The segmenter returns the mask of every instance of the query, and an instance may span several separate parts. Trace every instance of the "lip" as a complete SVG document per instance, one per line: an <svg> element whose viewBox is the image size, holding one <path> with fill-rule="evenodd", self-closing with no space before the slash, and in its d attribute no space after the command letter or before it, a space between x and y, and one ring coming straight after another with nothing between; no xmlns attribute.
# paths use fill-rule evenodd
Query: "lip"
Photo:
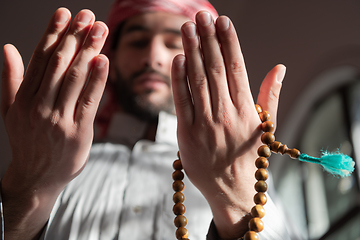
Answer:
<svg viewBox="0 0 360 240"><path fill-rule="evenodd" d="M134 85L141 85L145 87L153 87L159 85L159 84L162 85L164 84L169 85L169 83L160 75L156 73L145 73L141 75L135 80Z"/></svg>

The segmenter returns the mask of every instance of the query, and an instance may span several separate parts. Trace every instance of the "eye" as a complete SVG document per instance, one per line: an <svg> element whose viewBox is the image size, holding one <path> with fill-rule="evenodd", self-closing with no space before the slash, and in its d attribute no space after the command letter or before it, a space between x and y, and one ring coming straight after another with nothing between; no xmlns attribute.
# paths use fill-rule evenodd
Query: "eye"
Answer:
<svg viewBox="0 0 360 240"><path fill-rule="evenodd" d="M183 49L183 47L182 42L180 38L174 38L176 39L172 39L165 42L165 46L170 49Z"/></svg>
<svg viewBox="0 0 360 240"><path fill-rule="evenodd" d="M183 47L181 42L177 43L179 42L174 43L173 42L169 43L166 43L166 47L170 49L182 49Z"/></svg>

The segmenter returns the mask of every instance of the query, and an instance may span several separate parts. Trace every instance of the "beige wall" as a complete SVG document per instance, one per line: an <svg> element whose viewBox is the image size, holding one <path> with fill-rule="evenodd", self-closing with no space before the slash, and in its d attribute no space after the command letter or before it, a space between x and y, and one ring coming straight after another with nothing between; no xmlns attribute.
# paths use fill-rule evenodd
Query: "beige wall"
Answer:
<svg viewBox="0 0 360 240"><path fill-rule="evenodd" d="M286 64L288 71L284 83L279 112L279 131L284 122L287 114L295 100L306 87L308 82L325 69L341 64L350 64L360 67L360 1L349 0L288 1L287 0L271 1L211 0L221 14L226 14L232 18L237 28L247 66L253 92L257 94L261 80L270 69L278 63ZM111 1L107 0L98 1L92 0L82 1L66 0L8 1L2 0L0 4L0 44L11 43L15 44L23 55L24 61L28 62L32 51L46 26L47 21L55 9L60 6L67 6L74 14L82 8L89 8L94 11L99 20L105 20L107 11ZM0 127L0 176L4 171L4 167L10 158L9 146L2 121ZM1 54L0 61L4 61Z"/></svg>

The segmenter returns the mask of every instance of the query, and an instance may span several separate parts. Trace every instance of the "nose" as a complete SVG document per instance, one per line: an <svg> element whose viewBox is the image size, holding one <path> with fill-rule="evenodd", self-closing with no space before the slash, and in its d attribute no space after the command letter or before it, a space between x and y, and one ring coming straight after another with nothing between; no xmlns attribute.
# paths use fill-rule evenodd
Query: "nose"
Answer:
<svg viewBox="0 0 360 240"><path fill-rule="evenodd" d="M169 58L169 54L167 49L163 41L159 38L154 37L149 43L147 48L145 49L143 57L142 64L146 67L150 67L156 70L161 70L159 69L163 68L168 65L171 61Z"/></svg>

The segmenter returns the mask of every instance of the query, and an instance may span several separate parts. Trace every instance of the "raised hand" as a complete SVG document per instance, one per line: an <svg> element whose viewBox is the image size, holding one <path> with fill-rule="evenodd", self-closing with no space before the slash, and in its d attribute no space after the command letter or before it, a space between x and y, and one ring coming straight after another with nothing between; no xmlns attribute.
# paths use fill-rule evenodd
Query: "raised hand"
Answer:
<svg viewBox="0 0 360 240"><path fill-rule="evenodd" d="M260 120L254 106L254 102L250 89L245 66L238 39L233 25L229 19L223 16L218 18L215 24L207 12L199 12L196 18L196 25L191 22L185 23L182 28L183 41L185 56L179 55L174 59L172 73L173 92L178 120L178 135L180 154L183 166L189 178L199 189L208 201L212 209L216 226L221 238L228 239L240 237L246 230L247 225L245 216L250 210L253 205L254 187L255 180L254 175L256 169L254 163L257 156L257 149L261 144L260 139ZM285 71L285 66L277 65L267 76L263 82L259 96L259 102L264 109L268 109L272 116L276 116L277 107L281 84Z"/></svg>
<svg viewBox="0 0 360 240"><path fill-rule="evenodd" d="M85 166L92 142L93 134L93 123L96 111L105 86L108 72L108 59L103 55L99 55L108 33L107 26L101 22L95 22L95 16L90 10L79 11L71 24L71 13L66 9L60 8L53 15L44 34L35 50L25 74L21 57L14 46L10 45L4 46L5 61L2 76L1 112L9 138L13 157L9 167L2 180L2 195L4 208L5 228L6 239L30 239L37 235L46 222L57 196L69 181L79 174Z"/></svg>

